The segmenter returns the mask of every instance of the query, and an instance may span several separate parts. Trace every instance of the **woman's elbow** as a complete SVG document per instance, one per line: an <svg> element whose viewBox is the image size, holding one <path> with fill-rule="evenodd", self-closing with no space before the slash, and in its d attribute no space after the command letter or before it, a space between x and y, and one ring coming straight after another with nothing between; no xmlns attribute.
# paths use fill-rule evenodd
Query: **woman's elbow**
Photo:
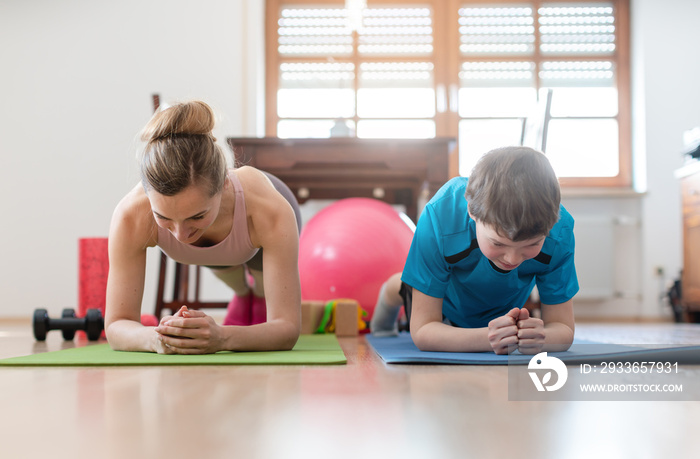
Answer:
<svg viewBox="0 0 700 459"><path fill-rule="evenodd" d="M300 325L289 323L284 326L279 336L278 346L276 346L278 349L283 351L292 350L296 344L300 336Z"/></svg>

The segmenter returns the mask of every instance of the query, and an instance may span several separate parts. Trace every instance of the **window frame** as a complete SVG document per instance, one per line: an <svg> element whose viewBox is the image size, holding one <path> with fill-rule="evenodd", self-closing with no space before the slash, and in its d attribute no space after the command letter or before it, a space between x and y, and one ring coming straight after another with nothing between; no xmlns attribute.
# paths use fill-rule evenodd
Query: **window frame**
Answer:
<svg viewBox="0 0 700 459"><path fill-rule="evenodd" d="M465 57L460 54L458 44L460 40L457 11L464 5L491 5L521 3L516 0L367 0L368 6L378 5L430 5L433 12L433 52L431 57L423 59L432 61L434 66L435 115L434 119L436 137L459 137L459 123L461 119L458 109L457 93L460 87L459 70L463 61L499 60L504 57ZM595 58L615 61L615 86L618 92L618 114L615 118L618 124L619 174L613 177L560 177L560 184L567 188L611 188L632 189L631 109L629 0L604 0L615 7L615 34L616 46L615 53ZM277 52L278 37L277 28L279 10L282 5L295 4L310 6L344 6L344 0L266 0L265 21L265 64L266 68L265 95L265 135L272 137L277 137L277 124L281 118L277 114L277 98L279 67L282 62L320 62L324 58L282 58ZM539 30L536 26L534 55L514 59L536 62L558 60L587 60L581 56L561 55L539 55ZM356 51L357 33L353 33L353 44L355 51L348 60L354 64L356 75L353 85L356 102L358 92L360 63L374 61L372 57L360 57ZM452 155L450 165L450 176L459 175L459 155ZM552 0L524 0L536 10L543 3L552 3ZM409 60L413 58L391 57L380 57L375 59L386 62ZM556 0L557 4L593 2L597 0ZM356 127L360 118L356 110L352 119ZM539 77L535 71L535 89L539 91Z"/></svg>

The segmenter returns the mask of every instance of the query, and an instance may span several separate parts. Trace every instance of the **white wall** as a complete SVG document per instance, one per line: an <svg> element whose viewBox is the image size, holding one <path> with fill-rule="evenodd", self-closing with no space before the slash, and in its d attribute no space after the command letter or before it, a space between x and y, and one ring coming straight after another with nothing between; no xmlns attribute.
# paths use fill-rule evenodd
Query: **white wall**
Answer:
<svg viewBox="0 0 700 459"><path fill-rule="evenodd" d="M643 267L644 303L642 313L649 316L655 311L658 296L654 272L657 266L663 268L667 278L676 278L682 266L682 232L679 182L672 173L682 165L682 132L700 125L700 85L697 76L700 72L700 30L697 26L697 19L700 15L700 2L693 0L632 0L632 24L633 62L635 129L635 152L645 164L647 183L647 193L642 201L643 229Z"/></svg>
<svg viewBox="0 0 700 459"><path fill-rule="evenodd" d="M642 315L643 297L643 289L641 284L642 260L642 239L641 196L632 192L619 196L610 196L606 195L593 197L572 194L565 191L562 201L565 207L575 217L576 263L580 290L574 302L577 319L605 317L609 318L636 317ZM654 313L659 315L658 306Z"/></svg>
<svg viewBox="0 0 700 459"><path fill-rule="evenodd" d="M131 0L109 1L77 0L3 0L0 4L0 184L0 261L1 316L29 316L34 308L45 307L58 314L63 307L77 307L78 275L78 238L107 235L112 211L119 199L137 183L135 163L136 135L152 113L151 94L160 93L164 101L200 98L210 103L222 117L215 134L221 142L226 136L256 136L256 124L262 67L262 31L264 3L258 0ZM145 303L152 307L154 294L147 290Z"/></svg>
<svg viewBox="0 0 700 459"><path fill-rule="evenodd" d="M223 117L215 133L221 141L227 136L262 135L263 43L263 0L125 0L112 2L87 0L4 0L0 2L0 150L0 289L4 301L0 305L0 317L30 315L33 308L46 307L54 313L77 303L77 242L80 237L106 236L112 209L121 196L136 183L135 152L139 145L135 135L151 115L151 93L160 93L165 101L200 98L210 102ZM632 0L634 149L646 194L638 198L567 198L565 203L573 215L612 215L623 210L640 218L639 253L627 246L617 258L618 278L642 291L637 299L617 299L591 309L608 315L651 316L663 313L658 307L659 284L653 270L661 265L669 278L676 275L682 264L679 185L672 172L681 165L682 131L700 125L699 49L700 35L694 20L700 16L700 3L693 0ZM144 304L152 307L154 280L149 278Z"/></svg>
<svg viewBox="0 0 700 459"><path fill-rule="evenodd" d="M700 71L700 33L695 20L700 16L700 3L695 0L631 0L631 32L633 143L633 153L635 161L635 188L642 193L638 196L611 196L603 198L565 197L563 202L576 219L626 217L639 219L639 228L626 227L618 228L614 254L616 296L600 302L575 301L577 316L642 317L671 317L670 308L662 300L669 281L678 277L682 266L682 229L679 181L674 177L674 171L682 166L682 132L700 125L700 87L697 76ZM657 276L657 268L661 268L664 274Z"/></svg>

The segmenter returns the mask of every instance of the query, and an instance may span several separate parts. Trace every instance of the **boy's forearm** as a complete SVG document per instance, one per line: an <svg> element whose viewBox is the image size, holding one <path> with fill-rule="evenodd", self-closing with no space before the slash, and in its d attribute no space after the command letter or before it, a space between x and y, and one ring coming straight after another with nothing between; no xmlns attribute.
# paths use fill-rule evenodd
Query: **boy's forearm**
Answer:
<svg viewBox="0 0 700 459"><path fill-rule="evenodd" d="M544 322L545 334L545 345L543 350L552 352L568 350L573 341L575 326L573 307L573 298L564 303L553 305L543 303L541 306L542 318Z"/></svg>
<svg viewBox="0 0 700 459"><path fill-rule="evenodd" d="M488 328L476 328L474 329L454 327L440 322L432 322L424 325L416 330L411 331L412 338L417 347L422 351L445 352L481 352L494 351L488 340Z"/></svg>
<svg viewBox="0 0 700 459"><path fill-rule="evenodd" d="M574 335L574 330L564 323L558 322L553 322L545 325L545 344L542 351L555 352L565 351L569 349L573 341Z"/></svg>

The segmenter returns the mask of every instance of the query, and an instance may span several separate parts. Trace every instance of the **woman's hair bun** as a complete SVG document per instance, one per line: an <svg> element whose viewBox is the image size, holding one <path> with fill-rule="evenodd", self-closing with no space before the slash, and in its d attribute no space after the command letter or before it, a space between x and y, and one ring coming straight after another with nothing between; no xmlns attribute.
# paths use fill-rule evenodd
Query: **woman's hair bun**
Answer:
<svg viewBox="0 0 700 459"><path fill-rule="evenodd" d="M215 116L211 107L207 104L201 101L191 101L176 104L155 113L142 132L141 137L142 141L151 142L160 139L178 135L207 135L211 136L215 123Z"/></svg>

